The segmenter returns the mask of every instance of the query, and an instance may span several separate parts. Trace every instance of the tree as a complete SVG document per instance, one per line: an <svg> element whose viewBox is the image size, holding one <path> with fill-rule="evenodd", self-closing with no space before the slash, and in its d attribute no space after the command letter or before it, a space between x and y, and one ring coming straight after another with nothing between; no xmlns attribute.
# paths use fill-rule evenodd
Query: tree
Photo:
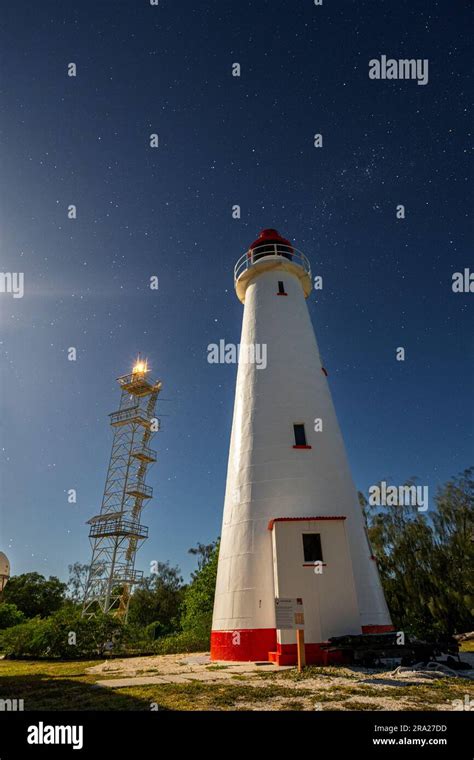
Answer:
<svg viewBox="0 0 474 760"><path fill-rule="evenodd" d="M451 632L461 633L472 629L474 612L474 467L468 469L439 488L435 498L437 509L433 519L435 549L433 560L433 569L440 582L437 594L431 599L430 609L435 617L444 621L444 627Z"/></svg>
<svg viewBox="0 0 474 760"><path fill-rule="evenodd" d="M395 627L423 638L438 637L469 630L472 626L472 616L474 605L474 586L472 569L474 557L473 537L474 533L474 467L441 486L435 498L436 510L432 517L427 513L420 513L415 506L402 505L371 507L363 494L359 495L367 520L369 537L375 554L386 599Z"/></svg>
<svg viewBox="0 0 474 760"><path fill-rule="evenodd" d="M15 604L7 603L0 603L0 629L5 629L22 623L25 619L25 615L17 608Z"/></svg>
<svg viewBox="0 0 474 760"><path fill-rule="evenodd" d="M201 637L206 638L210 635L216 582L219 547L219 539L206 546L200 544L194 549L189 550L191 554L199 555L198 569L192 576L192 581L184 593L183 612L181 619L181 623L184 631L192 632Z"/></svg>
<svg viewBox="0 0 474 760"><path fill-rule="evenodd" d="M87 581L89 573L90 565L78 562L68 566L69 574L69 580L67 585L68 591L68 598L74 602L79 604L83 601L85 593Z"/></svg>
<svg viewBox="0 0 474 760"><path fill-rule="evenodd" d="M183 596L183 580L179 567L173 567L167 563L157 563L156 571L143 580L141 584L133 594L130 601L128 621L132 624L134 623L145 626L156 623L160 634L169 633L179 628L179 617Z"/></svg>
<svg viewBox="0 0 474 760"><path fill-rule="evenodd" d="M28 619L36 616L47 617L59 609L64 603L66 584L62 583L57 577L52 576L47 580L43 575L33 572L12 577L6 585L2 597L2 601L14 604Z"/></svg>
<svg viewBox="0 0 474 760"><path fill-rule="evenodd" d="M194 555L198 557L198 566L197 571L191 572L191 578L194 579L199 571L204 567L212 556L216 548L217 540L209 544L203 544L199 542L196 546L189 549L188 552L189 554Z"/></svg>

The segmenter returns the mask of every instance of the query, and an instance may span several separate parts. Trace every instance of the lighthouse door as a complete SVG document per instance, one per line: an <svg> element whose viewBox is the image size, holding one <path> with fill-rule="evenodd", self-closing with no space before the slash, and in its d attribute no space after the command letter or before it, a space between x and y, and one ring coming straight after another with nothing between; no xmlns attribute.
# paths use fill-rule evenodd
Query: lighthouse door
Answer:
<svg viewBox="0 0 474 760"><path fill-rule="evenodd" d="M328 637L361 632L352 566L345 529L345 520L332 518L299 519L274 520L272 533L275 597L303 598L305 625L305 642L316 644L326 641ZM296 640L296 631L277 631L279 644L294 644Z"/></svg>

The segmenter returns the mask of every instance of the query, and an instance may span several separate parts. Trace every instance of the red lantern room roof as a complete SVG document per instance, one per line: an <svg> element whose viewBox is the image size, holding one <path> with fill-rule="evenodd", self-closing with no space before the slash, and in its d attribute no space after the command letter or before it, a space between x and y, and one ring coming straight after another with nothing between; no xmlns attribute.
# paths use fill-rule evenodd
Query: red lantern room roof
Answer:
<svg viewBox="0 0 474 760"><path fill-rule="evenodd" d="M263 245L267 243L279 243L283 244L291 249L294 249L290 241L282 237L276 229L272 228L268 228L263 230L262 230L258 238L250 245L249 249L253 249L258 246Z"/></svg>

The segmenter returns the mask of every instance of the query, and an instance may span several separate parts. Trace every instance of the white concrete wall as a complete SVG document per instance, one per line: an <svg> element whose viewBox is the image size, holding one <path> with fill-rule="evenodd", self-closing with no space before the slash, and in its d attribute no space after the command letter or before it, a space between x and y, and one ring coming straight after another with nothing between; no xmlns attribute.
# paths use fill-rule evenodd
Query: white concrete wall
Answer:
<svg viewBox="0 0 474 760"><path fill-rule="evenodd" d="M256 364L240 364L238 369L227 479L213 625L213 630L226 630L275 627L271 535L268 526L269 519L277 517L335 515L348 516L345 523L352 560L361 624L387 625L390 621L375 563L372 559L364 532L364 521L349 470L344 447L328 386L328 380L322 372L320 356L301 285L297 277L288 272L271 271L257 274L248 286L245 299L241 343L267 343L268 361L266 369L257 369ZM307 441L312 447L311 451L294 449L293 423L305 422ZM314 418L323 418L324 432L314 432ZM288 297L277 296L278 280L283 280Z"/></svg>
<svg viewBox="0 0 474 760"><path fill-rule="evenodd" d="M291 522L275 522L272 534L275 592L275 596L293 598L302 597L305 617L305 642L319 643L342 633L360 634L360 619L349 547L345 526L346 520L310 521L298 521ZM315 567L305 562L302 534L320 533L323 558L323 564L316 574ZM297 643L295 631L280 631L278 639L281 644Z"/></svg>

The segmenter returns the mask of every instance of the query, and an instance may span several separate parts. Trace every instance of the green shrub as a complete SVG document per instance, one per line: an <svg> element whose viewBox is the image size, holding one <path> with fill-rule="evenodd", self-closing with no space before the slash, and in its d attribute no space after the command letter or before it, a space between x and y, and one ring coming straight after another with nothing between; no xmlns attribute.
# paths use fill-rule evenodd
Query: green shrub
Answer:
<svg viewBox="0 0 474 760"><path fill-rule="evenodd" d="M171 635L165 636L152 643L152 651L157 654L165 654L184 653L202 651L209 651L209 637L206 635L203 637L191 631L184 631Z"/></svg>
<svg viewBox="0 0 474 760"><path fill-rule="evenodd" d="M0 629L5 629L22 623L25 619L24 613L19 610L15 604L11 603L0 603Z"/></svg>
<svg viewBox="0 0 474 760"><path fill-rule="evenodd" d="M162 637L169 635L169 633L165 626L159 621L155 621L146 626L146 628L137 630L136 640L144 640L147 642L152 642Z"/></svg>
<svg viewBox="0 0 474 760"><path fill-rule="evenodd" d="M36 616L47 617L61 608L64 602L64 595L67 586L56 577L52 576L48 579L36 572L32 572L16 576L12 576L6 585L2 593L2 602L14 603L29 619Z"/></svg>
<svg viewBox="0 0 474 760"><path fill-rule="evenodd" d="M183 630L201 641L207 641L205 648L208 649L211 628L216 580L219 549L219 542L217 541L208 547L206 555L201 561L197 571L193 575L192 581L184 593L183 608L181 624Z"/></svg>
<svg viewBox="0 0 474 760"><path fill-rule="evenodd" d="M179 617L183 594L183 581L179 568L170 566L168 562L158 562L152 574L148 577L143 579L139 586L135 589L131 597L128 618L129 622L144 627L150 625L155 622L159 622L163 634L173 633L179 624Z"/></svg>
<svg viewBox="0 0 474 760"><path fill-rule="evenodd" d="M41 640L44 634L45 625L47 621L39 618L35 618L17 625L0 631L0 651L7 657L35 656L42 649Z"/></svg>
<svg viewBox="0 0 474 760"><path fill-rule="evenodd" d="M35 618L0 632L0 650L6 657L17 658L23 657L73 659L98 657L108 653L124 653L127 644L133 639L133 635L123 623L109 616L99 615L92 618L83 618L77 610L63 609L46 619Z"/></svg>
<svg viewBox="0 0 474 760"><path fill-rule="evenodd" d="M209 638L189 631L163 636L154 640L154 631L160 627L154 624L145 628L134 625L126 625L111 616L97 615L92 618L82 618L79 610L64 608L45 620L38 617L0 631L0 651L8 658L63 659L73 659L102 657L108 654L164 654L206 651L209 647Z"/></svg>

